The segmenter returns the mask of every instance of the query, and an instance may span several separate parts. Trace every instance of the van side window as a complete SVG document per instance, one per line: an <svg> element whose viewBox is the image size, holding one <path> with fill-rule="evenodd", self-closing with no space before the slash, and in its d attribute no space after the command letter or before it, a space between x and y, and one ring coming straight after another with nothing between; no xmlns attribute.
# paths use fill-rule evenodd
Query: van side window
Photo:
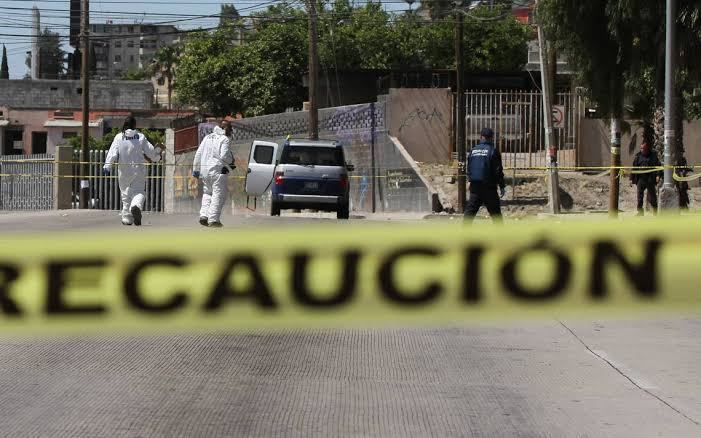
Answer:
<svg viewBox="0 0 701 438"><path fill-rule="evenodd" d="M272 146L258 145L257 144L254 154L253 158L256 163L261 164L273 164L273 157L274 149Z"/></svg>

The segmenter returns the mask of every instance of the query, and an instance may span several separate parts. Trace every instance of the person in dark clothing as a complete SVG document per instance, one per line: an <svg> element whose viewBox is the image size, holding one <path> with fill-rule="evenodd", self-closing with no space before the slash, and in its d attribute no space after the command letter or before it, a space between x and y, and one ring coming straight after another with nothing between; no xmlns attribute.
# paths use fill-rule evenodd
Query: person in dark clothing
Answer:
<svg viewBox="0 0 701 438"><path fill-rule="evenodd" d="M679 195L679 206L681 210L688 210L690 202L690 199L688 194L689 188L688 182L684 181L674 181L677 188ZM685 177L692 173L693 169L689 167L686 158L681 157L675 170L674 169L675 174L681 177Z"/></svg>
<svg viewBox="0 0 701 438"><path fill-rule="evenodd" d="M469 197L464 213L465 220L471 222L482 205L486 206L491 218L495 222L501 222L500 196L503 197L505 192L505 185L501 155L493 144L494 133L489 127L481 130L481 142L473 147L467 157L467 170ZM499 186L500 194L496 193Z"/></svg>
<svg viewBox="0 0 701 438"><path fill-rule="evenodd" d="M643 208L645 191L647 191L648 200L653 210L653 214L657 214L657 185L662 175L662 171L656 171L652 172L636 174L631 174L631 185L637 185L637 215L641 216L645 213ZM644 168L661 166L661 163L655 152L651 150L648 144L643 142L640 147L640 151L636 155L633 162L633 167L639 167Z"/></svg>

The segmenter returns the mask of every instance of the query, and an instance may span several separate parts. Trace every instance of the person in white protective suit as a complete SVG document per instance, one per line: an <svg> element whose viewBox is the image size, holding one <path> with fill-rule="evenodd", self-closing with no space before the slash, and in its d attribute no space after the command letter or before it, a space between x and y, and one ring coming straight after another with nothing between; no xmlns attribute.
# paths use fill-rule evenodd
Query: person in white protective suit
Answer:
<svg viewBox="0 0 701 438"><path fill-rule="evenodd" d="M121 218L122 224L140 226L145 199L145 185L147 173L147 161L154 162L160 161L162 150L159 144L156 148L146 139L145 135L135 130L136 122L134 117L130 116L125 119L122 131L115 136L107 155L104 170L106 174L110 173L114 164L118 162L118 178L122 203Z"/></svg>
<svg viewBox="0 0 701 438"><path fill-rule="evenodd" d="M199 145L193 163L193 177L202 179L203 185L203 191L201 209L199 215L199 223L204 226L215 227L222 227L220 217L226 198L228 173L235 168L233 155L230 148L230 137L232 130L230 122L225 120L215 127L212 133L206 136Z"/></svg>

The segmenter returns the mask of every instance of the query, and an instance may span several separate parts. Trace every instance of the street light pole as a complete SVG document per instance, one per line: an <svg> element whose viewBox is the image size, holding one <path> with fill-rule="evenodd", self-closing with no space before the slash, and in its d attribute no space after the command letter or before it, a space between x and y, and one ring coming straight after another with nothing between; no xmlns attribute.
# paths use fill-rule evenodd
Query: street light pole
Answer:
<svg viewBox="0 0 701 438"><path fill-rule="evenodd" d="M541 68L542 99L543 105L543 121L545 133L545 146L549 156L548 165L548 183L549 209L551 214L560 214L559 186L559 178L557 166L557 151L554 139L554 134L552 120L552 105L550 93L551 85L549 81L548 59L546 53L546 46L547 42L541 25L538 22L537 30ZM551 88L554 90L554 83Z"/></svg>
<svg viewBox="0 0 701 438"><path fill-rule="evenodd" d="M664 179L663 186L660 191L660 208L666 210L679 210L679 196L673 182L673 172L672 151L676 136L674 120L676 116L675 87L676 52L677 48L675 47L676 33L675 25L677 8L676 0L667 0L666 5L666 43L665 66L665 108L664 131Z"/></svg>
<svg viewBox="0 0 701 438"><path fill-rule="evenodd" d="M89 173L89 89L89 41L88 37L89 27L89 0L81 0L81 20L80 37L82 52L81 76L82 88L82 110L81 151L80 158L81 162L80 169L80 209L89 209L90 189L88 177Z"/></svg>
<svg viewBox="0 0 701 438"><path fill-rule="evenodd" d="M317 34L317 21L316 0L308 0L309 28L309 53L308 58L309 70L309 138L312 140L318 140L319 133L318 122L318 113L317 90L318 75Z"/></svg>
<svg viewBox="0 0 701 438"><path fill-rule="evenodd" d="M457 105L456 126L456 149L458 164L458 175L457 179L458 191L457 207L459 213L464 212L466 201L466 186L467 182L466 173L466 156L465 131L466 103L464 89L464 54L463 47L464 17L462 11L458 9L456 12L455 35L456 78L456 101ZM455 4L458 8L462 6L462 1L456 1Z"/></svg>

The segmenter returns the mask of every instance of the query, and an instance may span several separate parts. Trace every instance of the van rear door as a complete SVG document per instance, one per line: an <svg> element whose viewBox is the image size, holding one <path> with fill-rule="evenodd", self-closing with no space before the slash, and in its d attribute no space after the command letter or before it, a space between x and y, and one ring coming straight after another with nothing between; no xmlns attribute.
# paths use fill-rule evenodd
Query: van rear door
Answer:
<svg viewBox="0 0 701 438"><path fill-rule="evenodd" d="M271 187L273 180L276 165L275 161L279 146L277 143L259 140L255 140L251 147L245 184L245 191L248 196L261 196Z"/></svg>

